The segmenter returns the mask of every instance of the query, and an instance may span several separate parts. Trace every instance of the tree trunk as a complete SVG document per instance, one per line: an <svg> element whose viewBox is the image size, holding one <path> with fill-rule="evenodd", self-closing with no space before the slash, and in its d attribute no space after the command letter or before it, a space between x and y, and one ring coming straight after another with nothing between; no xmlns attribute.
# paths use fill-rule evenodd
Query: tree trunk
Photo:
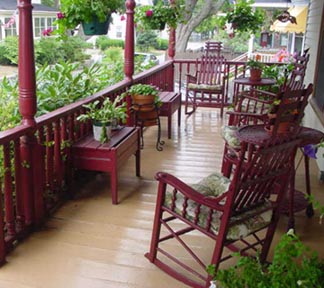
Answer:
<svg viewBox="0 0 324 288"><path fill-rule="evenodd" d="M178 25L176 33L176 52L183 52L186 50L187 44L192 33L196 27L198 27L201 22L205 19L217 13L220 9L226 0L206 0L202 1L194 0L185 0L185 6L184 10L186 11L185 18L186 23Z"/></svg>

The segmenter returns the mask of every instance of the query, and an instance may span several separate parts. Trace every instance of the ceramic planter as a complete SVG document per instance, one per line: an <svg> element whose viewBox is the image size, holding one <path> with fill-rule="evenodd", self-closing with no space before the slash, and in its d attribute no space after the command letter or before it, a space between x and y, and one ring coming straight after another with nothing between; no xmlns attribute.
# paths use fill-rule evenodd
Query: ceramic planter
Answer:
<svg viewBox="0 0 324 288"><path fill-rule="evenodd" d="M82 24L83 30L85 35L106 35L108 32L110 21L110 16L108 17L107 18L105 22L99 22L98 18L94 16L92 22L83 22Z"/></svg>
<svg viewBox="0 0 324 288"><path fill-rule="evenodd" d="M101 142L102 134L103 133L102 130L105 129L106 137L106 138L108 142L111 138L111 133L112 129L110 123L93 122L93 135L95 140Z"/></svg>

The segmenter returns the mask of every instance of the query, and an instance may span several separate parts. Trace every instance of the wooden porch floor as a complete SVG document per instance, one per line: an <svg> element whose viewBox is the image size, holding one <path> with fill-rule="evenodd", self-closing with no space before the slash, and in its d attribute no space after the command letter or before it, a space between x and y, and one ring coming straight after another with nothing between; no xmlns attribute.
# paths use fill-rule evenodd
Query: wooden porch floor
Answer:
<svg viewBox="0 0 324 288"><path fill-rule="evenodd" d="M0 270L0 288L126 288L144 288L187 287L170 277L153 265L143 255L149 250L157 184L153 177L157 171L166 171L175 175L190 183L196 182L202 177L214 171L219 171L223 150L223 141L220 135L220 129L223 123L218 110L199 108L191 117L183 117L181 128L177 129L175 116L173 120L172 140L167 139L165 118L162 119L162 138L166 141L163 152L155 151L156 128L152 127L144 132L145 146L142 152L142 178L135 177L135 162L132 158L121 168L119 178L119 191L120 205L112 206L109 188L109 177L104 173L83 172L78 174L77 187L74 200L66 203L44 226L42 230L32 234L7 257L7 262ZM320 225L317 214L313 219L308 219L303 211L296 215L296 229L302 240L313 249L316 249L324 258L324 224ZM324 205L324 184L318 180L318 168L312 160L312 185L314 194ZM286 231L287 216L283 216L277 230L276 239ZM304 188L303 168L298 171L297 186ZM194 242L200 249L209 252L205 239Z"/></svg>

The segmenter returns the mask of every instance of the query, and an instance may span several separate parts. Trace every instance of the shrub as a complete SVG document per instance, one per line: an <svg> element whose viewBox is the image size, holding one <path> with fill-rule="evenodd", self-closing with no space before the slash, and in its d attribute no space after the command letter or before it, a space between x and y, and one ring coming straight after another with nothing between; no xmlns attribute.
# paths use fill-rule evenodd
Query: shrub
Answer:
<svg viewBox="0 0 324 288"><path fill-rule="evenodd" d="M54 64L65 60L66 58L64 50L61 43L54 38L44 37L43 36L40 40L35 42L35 62L40 65L49 64Z"/></svg>
<svg viewBox="0 0 324 288"><path fill-rule="evenodd" d="M125 41L123 40L114 39L110 39L103 35L104 36L99 36L96 40L96 47L103 51L110 47L118 47L124 49L125 45Z"/></svg>
<svg viewBox="0 0 324 288"><path fill-rule="evenodd" d="M2 58L4 63L0 63L2 64L11 65L18 65L18 37L12 37L14 36L10 37L6 37L3 43L0 44L0 56L1 54L0 59Z"/></svg>
<svg viewBox="0 0 324 288"><path fill-rule="evenodd" d="M155 32L151 31L147 30L149 31L144 31L138 34L137 39L137 44L138 50L143 51L148 51L150 47L153 47L157 45L157 36Z"/></svg>
<svg viewBox="0 0 324 288"><path fill-rule="evenodd" d="M158 50L166 50L168 49L169 41L166 39L158 38L156 43L153 47Z"/></svg>
<svg viewBox="0 0 324 288"><path fill-rule="evenodd" d="M121 48L117 47L110 47L112 48L108 49L104 52L105 56L106 57L102 60L105 62L111 63L115 63L123 60L123 50Z"/></svg>

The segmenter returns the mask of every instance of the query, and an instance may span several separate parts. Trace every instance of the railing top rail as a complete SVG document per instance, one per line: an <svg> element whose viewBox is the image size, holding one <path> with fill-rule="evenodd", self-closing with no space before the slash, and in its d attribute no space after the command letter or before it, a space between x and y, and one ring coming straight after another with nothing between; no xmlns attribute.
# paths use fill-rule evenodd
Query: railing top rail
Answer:
<svg viewBox="0 0 324 288"><path fill-rule="evenodd" d="M2 145L9 142L10 141L17 139L27 134L32 132L34 128L33 126L21 125L15 127L4 131L0 131L0 145Z"/></svg>

